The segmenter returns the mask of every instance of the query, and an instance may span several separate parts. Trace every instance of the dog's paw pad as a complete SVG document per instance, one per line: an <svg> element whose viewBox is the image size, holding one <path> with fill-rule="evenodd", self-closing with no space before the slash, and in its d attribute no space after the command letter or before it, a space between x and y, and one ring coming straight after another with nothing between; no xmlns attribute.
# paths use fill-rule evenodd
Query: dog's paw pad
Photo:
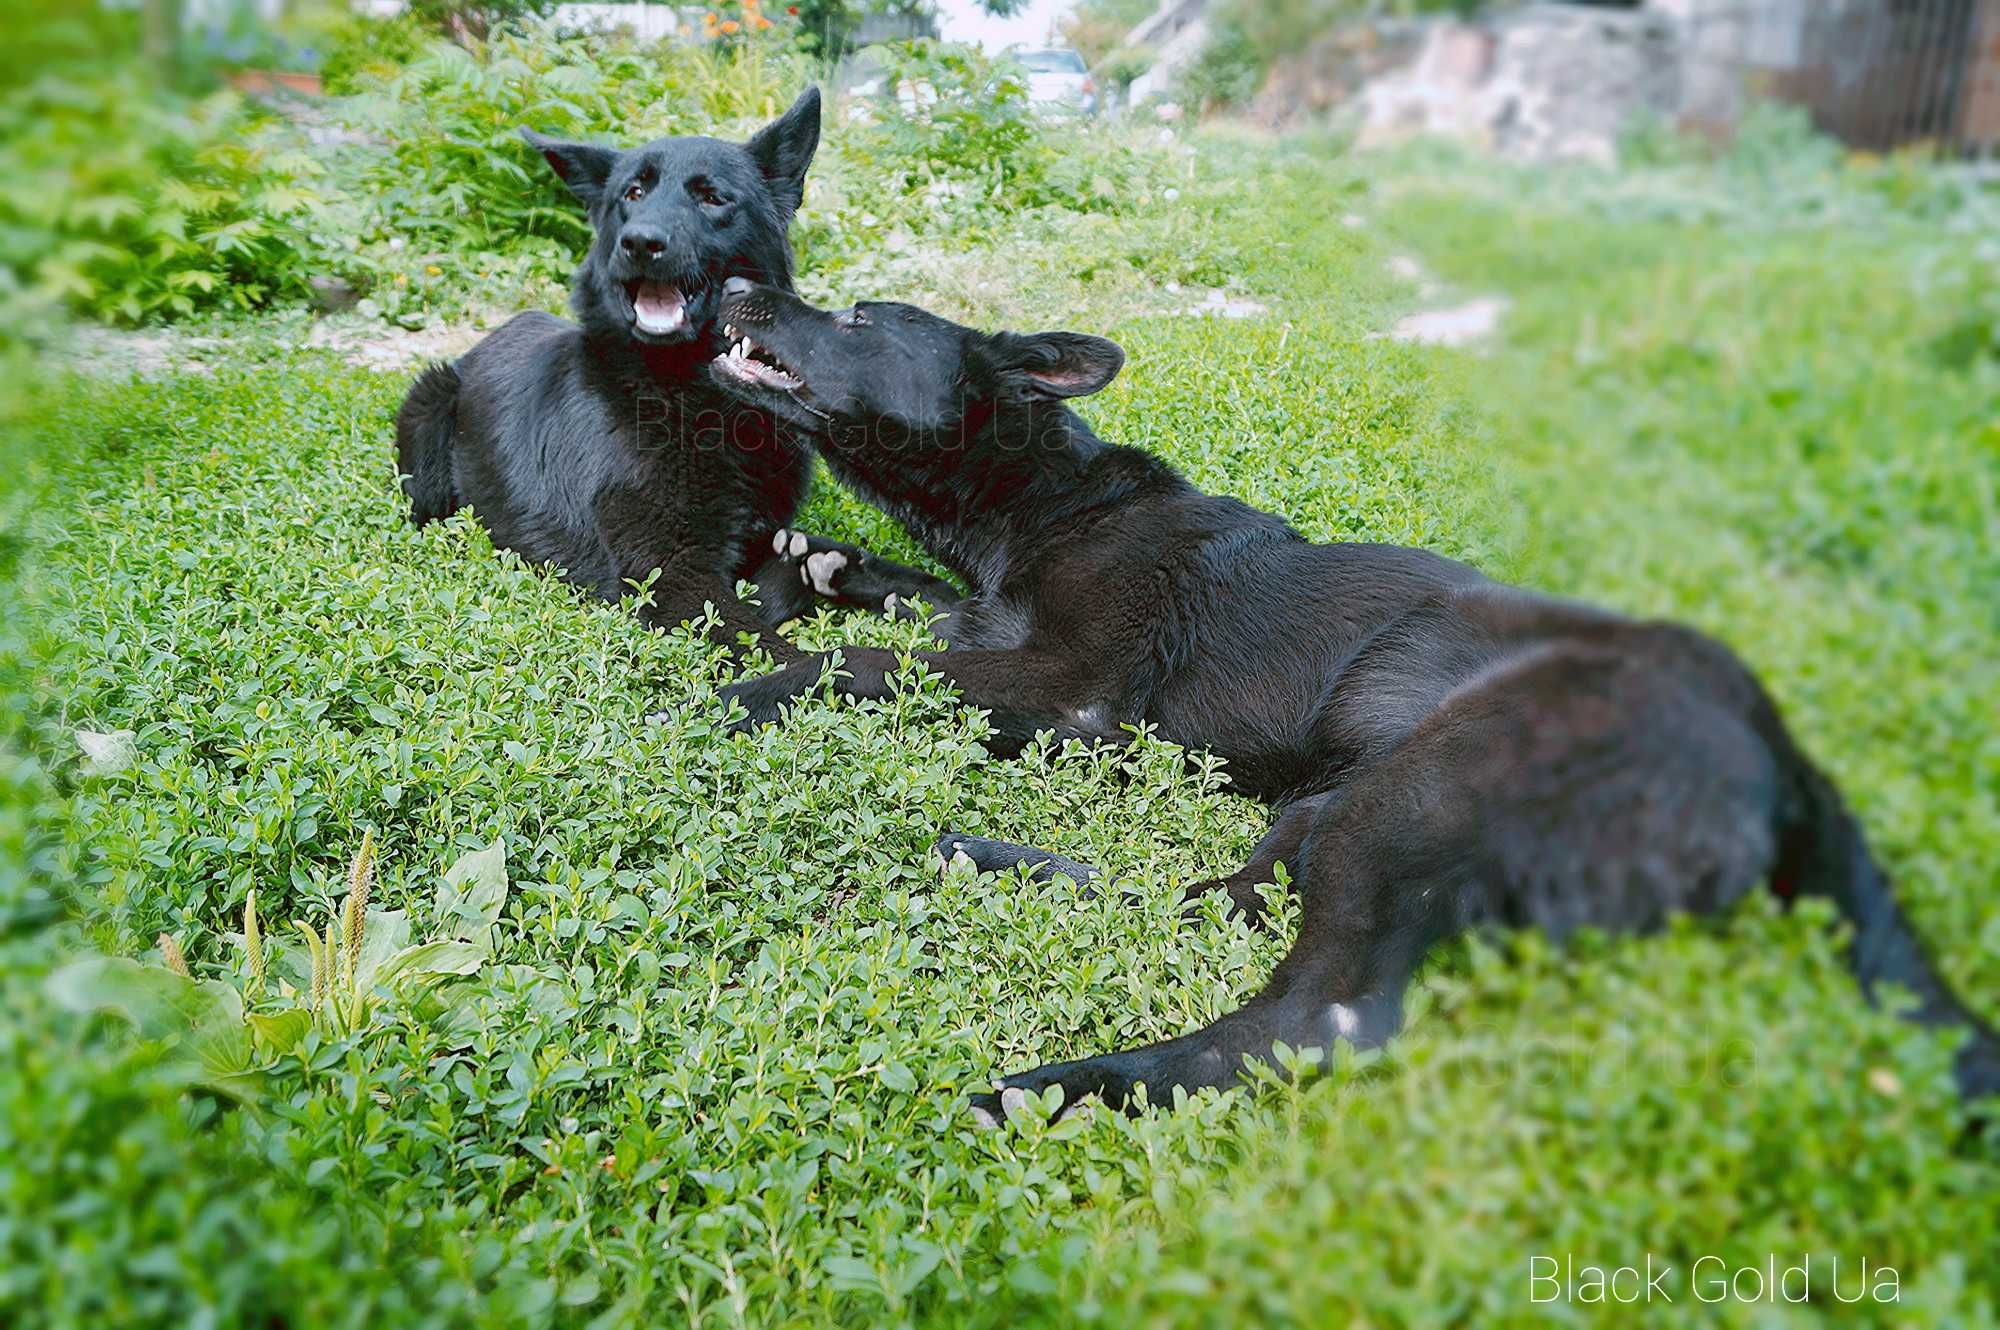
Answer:
<svg viewBox="0 0 2000 1330"><path fill-rule="evenodd" d="M1010 1120L1022 1111L1028 1102L1027 1092L1019 1088L1011 1087L1001 1090L1000 1101L1003 1116Z"/></svg>
<svg viewBox="0 0 2000 1330"><path fill-rule="evenodd" d="M983 1130L994 1130L1002 1126L1001 1122L994 1114L984 1107L978 1104L972 1104L970 1108L970 1115L976 1128Z"/></svg>
<svg viewBox="0 0 2000 1330"><path fill-rule="evenodd" d="M788 553L788 548L792 533L786 528L781 527L776 532L772 540L772 550L774 555L783 556Z"/></svg>
<svg viewBox="0 0 2000 1330"><path fill-rule="evenodd" d="M790 557L797 558L805 555L809 547L808 537L801 533L793 532L789 534L788 547L786 551Z"/></svg>
<svg viewBox="0 0 2000 1330"><path fill-rule="evenodd" d="M977 872L977 863L964 848L964 838L953 835L938 838L931 848L930 855L934 868L942 874L955 870Z"/></svg>
<svg viewBox="0 0 2000 1330"><path fill-rule="evenodd" d="M843 551L830 551L807 556L804 569L814 589L822 595L834 594L833 580L848 566L849 558Z"/></svg>
<svg viewBox="0 0 2000 1330"><path fill-rule="evenodd" d="M898 594L892 592L887 595L882 604L882 612L887 615L893 615L899 602Z"/></svg>

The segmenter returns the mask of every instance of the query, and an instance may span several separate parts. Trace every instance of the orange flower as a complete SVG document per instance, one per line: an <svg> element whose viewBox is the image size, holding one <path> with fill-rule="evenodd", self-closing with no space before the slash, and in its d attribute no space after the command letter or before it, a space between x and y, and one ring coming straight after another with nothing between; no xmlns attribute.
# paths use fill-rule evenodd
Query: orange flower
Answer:
<svg viewBox="0 0 2000 1330"><path fill-rule="evenodd" d="M726 34L734 34L739 30L740 24L735 20L725 20L719 25L722 32Z"/></svg>
<svg viewBox="0 0 2000 1330"><path fill-rule="evenodd" d="M753 20L754 26L759 30L768 29L773 26L772 22L761 15L754 15Z"/></svg>
<svg viewBox="0 0 2000 1330"><path fill-rule="evenodd" d="M718 21L718 15L712 11L704 14L703 19L703 24L705 28L712 28L716 26Z"/></svg>

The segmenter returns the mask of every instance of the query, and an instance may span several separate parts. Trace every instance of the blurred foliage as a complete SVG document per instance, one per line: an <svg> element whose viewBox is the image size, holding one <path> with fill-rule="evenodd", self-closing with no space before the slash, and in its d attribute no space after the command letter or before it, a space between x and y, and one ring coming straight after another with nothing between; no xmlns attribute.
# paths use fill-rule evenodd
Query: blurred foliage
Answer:
<svg viewBox="0 0 2000 1330"><path fill-rule="evenodd" d="M322 55L319 70L325 92L337 96L355 93L368 83L378 83L393 78L400 68L420 56L429 34L422 20L408 11L390 18L377 18L364 15L346 15L319 32Z"/></svg>
<svg viewBox="0 0 2000 1330"><path fill-rule="evenodd" d="M233 93L189 103L160 95L132 72L84 78L56 70L0 97L0 256L14 300L59 300L96 317L126 323L185 316L220 304L243 310L306 294L309 274L305 221L319 200L320 165L311 155L253 116Z"/></svg>
<svg viewBox="0 0 2000 1330"><path fill-rule="evenodd" d="M1132 28L1152 14L1158 7L1157 0L1082 0L1058 21L1058 29L1065 41L1083 55L1087 63L1094 68L1123 41Z"/></svg>
<svg viewBox="0 0 2000 1330"><path fill-rule="evenodd" d="M1467 17L1504 0L1219 0L1207 10L1210 36L1205 46L1182 74L1180 96L1194 105L1214 110L1247 104L1262 85L1273 64L1289 56L1297 56L1341 25L1365 18L1446 15Z"/></svg>
<svg viewBox="0 0 2000 1330"><path fill-rule="evenodd" d="M122 8L60 0L13 0L0 15L0 96L52 72L71 73L129 69L136 61L140 44L139 23L136 7Z"/></svg>
<svg viewBox="0 0 2000 1330"><path fill-rule="evenodd" d="M557 0L406 0L406 12L418 21L441 31L455 39L468 42L482 40L506 26L520 24L523 20L544 19L555 9Z"/></svg>

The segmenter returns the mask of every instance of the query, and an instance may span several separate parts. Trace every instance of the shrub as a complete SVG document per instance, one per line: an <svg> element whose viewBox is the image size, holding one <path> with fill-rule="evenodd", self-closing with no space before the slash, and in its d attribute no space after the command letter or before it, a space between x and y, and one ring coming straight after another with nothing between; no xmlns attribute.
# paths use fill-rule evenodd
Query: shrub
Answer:
<svg viewBox="0 0 2000 1330"><path fill-rule="evenodd" d="M347 115L375 141L349 150L338 167L351 200L330 230L329 243L345 247L374 290L373 311L416 318L429 303L450 302L476 290L488 299L546 301L566 281L589 226L569 192L518 134L521 127L630 145L666 134L744 131L780 111L808 78L804 59L760 42L721 47L641 44L621 35L564 35L543 26L527 31L503 30L469 48L434 41L406 66L385 76L364 71Z"/></svg>
<svg viewBox="0 0 2000 1330"><path fill-rule="evenodd" d="M317 202L320 167L250 115L239 97L224 93L190 104L163 95L130 73L94 78L50 73L0 100L0 261L17 296L32 289L90 315L126 324L183 316L211 307L253 308L308 291L307 227Z"/></svg>
<svg viewBox="0 0 2000 1330"><path fill-rule="evenodd" d="M360 15L347 16L327 31L322 40L323 54L319 70L326 93L345 95L359 91L366 84L393 78L400 68L416 58L423 50L429 35L419 17L407 12L386 19Z"/></svg>

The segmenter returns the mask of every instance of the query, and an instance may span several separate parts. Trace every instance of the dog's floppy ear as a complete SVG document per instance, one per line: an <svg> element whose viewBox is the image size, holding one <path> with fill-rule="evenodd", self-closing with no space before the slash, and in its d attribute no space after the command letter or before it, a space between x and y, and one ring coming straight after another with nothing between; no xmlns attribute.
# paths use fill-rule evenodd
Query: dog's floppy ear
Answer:
<svg viewBox="0 0 2000 1330"><path fill-rule="evenodd" d="M805 175L816 150L820 135L821 99L817 85L809 85L782 116L756 133L745 146L768 184L771 195L787 219L795 212L802 201Z"/></svg>
<svg viewBox="0 0 2000 1330"><path fill-rule="evenodd" d="M1028 335L1001 332L988 340L984 355L1001 388L1023 396L1060 399L1084 396L1100 391L1116 377L1124 362L1123 348L1106 338L1060 331Z"/></svg>
<svg viewBox="0 0 2000 1330"><path fill-rule="evenodd" d="M617 149L594 144L561 140L545 136L524 127L520 131L524 140L541 152L555 172L586 205L594 205L619 154Z"/></svg>

